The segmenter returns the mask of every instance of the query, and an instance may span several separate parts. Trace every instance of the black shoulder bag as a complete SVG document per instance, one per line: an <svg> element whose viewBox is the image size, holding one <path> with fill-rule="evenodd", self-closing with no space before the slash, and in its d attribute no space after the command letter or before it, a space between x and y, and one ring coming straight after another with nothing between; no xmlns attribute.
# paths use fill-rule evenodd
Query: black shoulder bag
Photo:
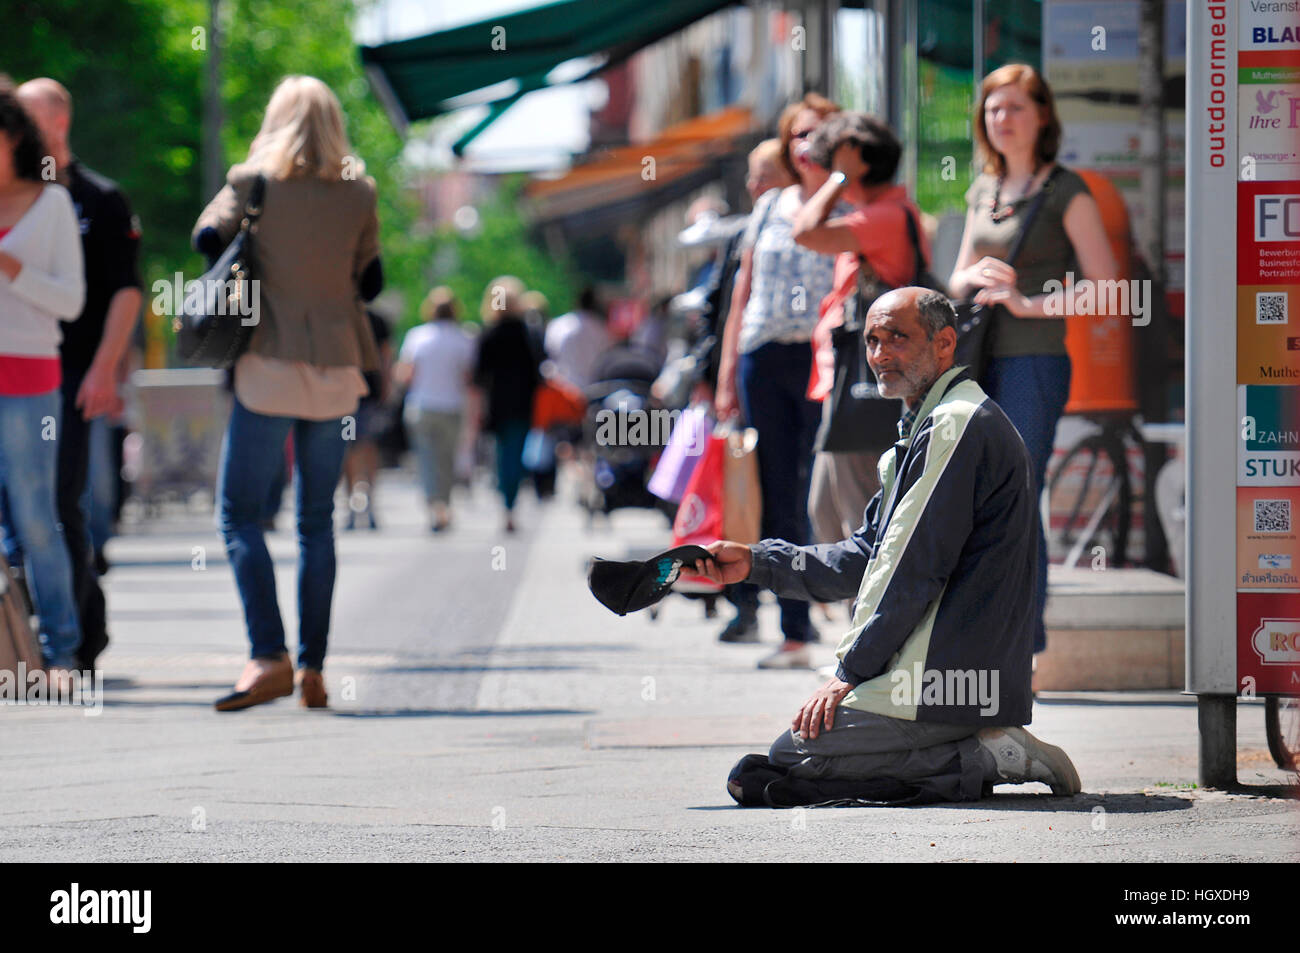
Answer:
<svg viewBox="0 0 1300 953"><path fill-rule="evenodd" d="M957 316L957 340L954 363L968 366L971 378L979 383L983 375L988 359L988 334L995 314L1002 306L989 307L974 303L973 296L969 299L953 303ZM1008 265L1013 267L1023 248L1028 235L1059 170L1059 165L1047 177L1027 209L1019 231L1006 260Z"/></svg>
<svg viewBox="0 0 1300 953"><path fill-rule="evenodd" d="M874 375L867 364L863 335L866 314L877 298L892 289L883 283L863 256L858 256L859 265L856 290L844 306L845 322L831 332L835 361L832 388L825 400L826 406L815 444L815 450L829 452L875 452L893 445L898 439L897 425L902 409L902 400L880 396ZM908 235L916 264L914 284L939 290L940 286L930 273L922 252L916 223L910 211L905 209Z"/></svg>
<svg viewBox="0 0 1300 953"><path fill-rule="evenodd" d="M260 317L257 307L250 312L246 302L259 302L261 295L253 296L250 282L256 280L252 237L261 214L266 184L265 176L259 173L252 186L238 232L222 254L191 290L187 289L181 311L172 321L179 356L191 365L222 369L231 367L247 348Z"/></svg>

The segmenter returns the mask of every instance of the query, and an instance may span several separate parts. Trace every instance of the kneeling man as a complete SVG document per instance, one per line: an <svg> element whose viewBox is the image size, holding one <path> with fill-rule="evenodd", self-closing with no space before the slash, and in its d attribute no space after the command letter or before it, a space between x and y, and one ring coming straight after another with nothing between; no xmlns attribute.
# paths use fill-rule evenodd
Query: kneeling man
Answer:
<svg viewBox="0 0 1300 953"><path fill-rule="evenodd" d="M880 297L868 311L864 330L868 360L883 396L904 400L899 442L880 458L881 487L866 509L864 525L849 539L833 544L800 546L770 538L752 546L726 541L714 542L696 570L723 585L747 580L783 596L828 603L856 596L851 627L837 650L838 673L802 705L788 732L775 741L767 757L749 755L733 771L727 787L740 804L782 806L846 799L905 801L975 800L999 782L1043 781L1057 794L1078 793L1081 781L1066 753L1035 738L1021 727L1031 720L1031 666L1037 533L1030 461L1023 442L1008 418L955 361L955 314L946 298L924 288L901 288Z"/></svg>

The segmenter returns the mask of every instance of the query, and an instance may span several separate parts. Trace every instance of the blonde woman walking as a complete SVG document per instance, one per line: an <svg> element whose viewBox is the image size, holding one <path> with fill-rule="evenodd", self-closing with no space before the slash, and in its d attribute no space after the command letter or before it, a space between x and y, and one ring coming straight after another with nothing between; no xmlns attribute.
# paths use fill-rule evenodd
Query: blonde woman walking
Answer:
<svg viewBox="0 0 1300 953"><path fill-rule="evenodd" d="M298 682L304 707L326 707L323 674L335 576L333 498L346 448L345 427L367 389L361 371L378 368L376 346L361 302L375 298L382 287L374 181L364 175L348 141L338 100L326 85L311 76L289 76L276 87L246 161L229 169L226 185L201 214L194 231L195 246L210 257L220 253L236 233L256 179L266 177L263 208L253 248L260 285L260 315L248 349L234 368L234 405L224 441L218 483L219 525L244 609L251 658L229 694L215 702L219 711L241 709L294 693L295 678L276 595L274 568L263 537L262 514L287 435L293 432L298 536Z"/></svg>

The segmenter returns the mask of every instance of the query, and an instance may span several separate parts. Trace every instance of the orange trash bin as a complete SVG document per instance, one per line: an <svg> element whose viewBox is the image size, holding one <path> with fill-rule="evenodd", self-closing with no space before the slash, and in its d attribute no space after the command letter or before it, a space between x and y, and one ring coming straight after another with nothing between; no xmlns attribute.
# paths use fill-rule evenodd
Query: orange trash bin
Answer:
<svg viewBox="0 0 1300 953"><path fill-rule="evenodd" d="M1066 344L1072 367L1071 387L1065 414L1083 414L1136 411L1132 328L1130 315L1109 314L1100 308L1096 315L1067 315ZM1132 234L1128 211L1122 196L1106 176L1092 170L1076 170L1085 181L1099 206L1105 229L1123 281L1131 279Z"/></svg>

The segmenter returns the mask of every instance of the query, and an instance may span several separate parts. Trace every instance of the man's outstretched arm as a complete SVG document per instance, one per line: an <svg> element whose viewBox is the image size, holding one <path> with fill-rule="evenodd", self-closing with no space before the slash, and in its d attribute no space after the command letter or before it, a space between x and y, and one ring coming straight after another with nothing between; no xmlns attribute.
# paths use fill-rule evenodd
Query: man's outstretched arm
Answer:
<svg viewBox="0 0 1300 953"><path fill-rule="evenodd" d="M766 539L752 546L728 541L720 541L709 546L710 560L697 562L696 571L717 583L725 584L746 581L770 590L781 597L820 602L831 602L855 597L873 551L876 517L880 503L878 492L867 508L863 525L850 538L837 543L801 546L777 539Z"/></svg>

